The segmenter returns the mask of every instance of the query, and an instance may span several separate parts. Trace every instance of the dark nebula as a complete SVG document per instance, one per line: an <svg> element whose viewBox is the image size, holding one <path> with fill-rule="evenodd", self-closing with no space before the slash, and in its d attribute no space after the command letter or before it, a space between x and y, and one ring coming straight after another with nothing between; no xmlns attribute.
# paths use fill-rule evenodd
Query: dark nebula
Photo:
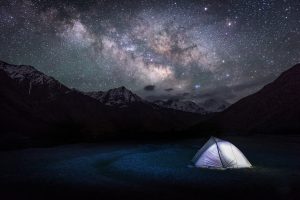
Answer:
<svg viewBox="0 0 300 200"><path fill-rule="evenodd" d="M172 94L179 95L186 92L191 94L183 98L197 100L204 96L216 96L225 100L232 102L258 90L267 83L273 80L283 71L300 61L300 2L293 0L241 0L226 1L220 0L204 1L182 0L172 1L142 0L118 1L114 0L84 1L74 0L70 1L22 0L2 0L0 4L0 41L1 45L0 54L0 59L10 63L32 65L45 73L54 77L68 86L84 91L105 90L123 85L142 96L147 96L146 85L155 85L154 95L163 96L170 92L165 88L173 88Z"/></svg>

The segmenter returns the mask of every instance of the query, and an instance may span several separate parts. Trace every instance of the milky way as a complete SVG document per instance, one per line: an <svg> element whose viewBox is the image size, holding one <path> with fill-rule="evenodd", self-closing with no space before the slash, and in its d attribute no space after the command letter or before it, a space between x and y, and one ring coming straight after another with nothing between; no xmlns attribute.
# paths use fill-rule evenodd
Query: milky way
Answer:
<svg viewBox="0 0 300 200"><path fill-rule="evenodd" d="M264 85L274 79L283 71L300 61L300 2L292 0L278 1L271 0L235 1L194 1L190 0L166 1L147 0L141 1L115 1L111 0L91 1L2 0L0 4L0 41L1 45L0 54L0 59L15 64L27 64L32 65L43 72L54 77L68 86L84 91L99 90L105 90L123 85L136 92L146 98L168 98L172 97L199 100L207 98L221 98L231 102L256 91Z"/></svg>

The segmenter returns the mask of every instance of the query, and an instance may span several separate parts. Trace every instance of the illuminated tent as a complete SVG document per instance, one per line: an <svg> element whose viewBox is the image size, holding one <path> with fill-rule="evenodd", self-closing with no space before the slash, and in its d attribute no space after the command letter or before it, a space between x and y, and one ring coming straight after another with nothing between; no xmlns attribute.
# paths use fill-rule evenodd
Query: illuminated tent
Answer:
<svg viewBox="0 0 300 200"><path fill-rule="evenodd" d="M196 167L207 168L217 168L221 169L232 168L248 168L252 166L250 163L240 150L235 146L229 142L213 137L211 137L205 144L196 154L192 160Z"/></svg>

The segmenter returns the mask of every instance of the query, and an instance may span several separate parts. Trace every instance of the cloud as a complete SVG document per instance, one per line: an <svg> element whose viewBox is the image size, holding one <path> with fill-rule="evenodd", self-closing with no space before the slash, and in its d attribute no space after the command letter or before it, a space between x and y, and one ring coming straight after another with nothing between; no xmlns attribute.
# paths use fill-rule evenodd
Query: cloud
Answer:
<svg viewBox="0 0 300 200"><path fill-rule="evenodd" d="M165 89L165 91L170 92L174 90L173 88L169 88Z"/></svg>
<svg viewBox="0 0 300 200"><path fill-rule="evenodd" d="M155 89L155 85L148 85L144 87L144 90L147 91L154 91Z"/></svg>

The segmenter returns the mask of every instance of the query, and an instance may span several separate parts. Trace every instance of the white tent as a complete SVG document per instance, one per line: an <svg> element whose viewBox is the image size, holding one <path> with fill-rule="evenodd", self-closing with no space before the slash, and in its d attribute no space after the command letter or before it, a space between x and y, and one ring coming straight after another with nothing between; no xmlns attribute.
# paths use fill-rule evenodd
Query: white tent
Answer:
<svg viewBox="0 0 300 200"><path fill-rule="evenodd" d="M232 144L230 142L226 141L213 137L211 137L205 144L196 154L192 160L196 167L209 168L217 168L221 169L228 168L248 168L253 166L250 163L240 150Z"/></svg>

